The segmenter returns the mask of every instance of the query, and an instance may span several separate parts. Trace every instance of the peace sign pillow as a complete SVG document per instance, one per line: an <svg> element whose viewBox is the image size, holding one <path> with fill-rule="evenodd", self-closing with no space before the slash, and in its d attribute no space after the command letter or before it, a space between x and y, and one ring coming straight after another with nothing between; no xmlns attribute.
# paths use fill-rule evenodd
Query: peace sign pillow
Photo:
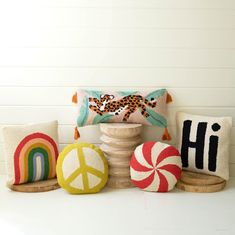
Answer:
<svg viewBox="0 0 235 235"><path fill-rule="evenodd" d="M107 181L108 177L108 163L102 151L97 147L92 144L86 143L76 143L67 146L60 154L58 160L56 169L57 173L58 182L62 188L72 194L77 194L96 193L100 191L105 185Z"/></svg>

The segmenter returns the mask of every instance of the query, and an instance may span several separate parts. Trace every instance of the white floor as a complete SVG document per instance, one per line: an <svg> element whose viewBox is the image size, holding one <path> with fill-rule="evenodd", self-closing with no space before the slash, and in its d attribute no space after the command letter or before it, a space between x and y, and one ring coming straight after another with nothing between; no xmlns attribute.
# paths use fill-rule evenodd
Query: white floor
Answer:
<svg viewBox="0 0 235 235"><path fill-rule="evenodd" d="M189 234L235 234L235 179L230 180L225 190L219 193L205 194L188 193L176 190L169 193L149 193L141 191L137 189L117 190L105 189L101 193L92 195L69 195L61 189L45 193L31 194L12 192L5 187L4 183L5 179L1 176L0 183L0 234L9 235L13 234L22 235L63 235L77 234L82 235L107 235L127 235L172 234L176 235Z"/></svg>

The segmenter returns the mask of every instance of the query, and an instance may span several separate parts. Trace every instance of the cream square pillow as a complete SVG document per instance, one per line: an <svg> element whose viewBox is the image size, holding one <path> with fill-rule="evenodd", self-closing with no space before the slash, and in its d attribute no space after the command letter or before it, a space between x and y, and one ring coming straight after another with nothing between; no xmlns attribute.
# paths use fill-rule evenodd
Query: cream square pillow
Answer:
<svg viewBox="0 0 235 235"><path fill-rule="evenodd" d="M232 117L213 117L193 115L180 112L177 115L178 141L179 141L179 150L181 153L183 168L191 171L213 175L215 175L227 180L229 179L229 153L230 139L232 124Z"/></svg>
<svg viewBox="0 0 235 235"><path fill-rule="evenodd" d="M7 183L8 185L17 184L15 185L54 178L56 177L56 163L58 155L58 121L53 121L51 122L36 124L32 124L21 126L12 126L4 127L2 131L4 140L5 154L7 169L7 174L8 178Z"/></svg>

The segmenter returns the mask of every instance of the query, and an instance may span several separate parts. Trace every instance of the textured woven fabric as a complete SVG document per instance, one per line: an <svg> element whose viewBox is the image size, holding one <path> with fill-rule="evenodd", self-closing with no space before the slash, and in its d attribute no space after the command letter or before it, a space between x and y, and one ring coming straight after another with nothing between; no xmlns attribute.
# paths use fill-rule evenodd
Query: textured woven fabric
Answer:
<svg viewBox="0 0 235 235"><path fill-rule="evenodd" d="M54 178L56 177L56 163L58 155L58 124L56 120L52 122L26 125L22 126L11 126L3 128L3 132L5 151L7 169L8 181L8 185L28 183L43 180Z"/></svg>
<svg viewBox="0 0 235 235"><path fill-rule="evenodd" d="M56 171L57 169L57 175L60 186L70 193L73 194L78 194L95 193L101 190L105 185L107 181L108 177L108 163L102 151L97 147L91 144L87 143L78 143L69 145L61 152L59 156Z"/></svg>
<svg viewBox="0 0 235 235"><path fill-rule="evenodd" d="M159 142L147 142L138 146L135 151L131 159L130 166L131 177L133 184L142 189L146 191L161 192L166 192L172 190L179 179L181 175L182 167L180 155L178 151L175 147Z"/></svg>
<svg viewBox="0 0 235 235"><path fill-rule="evenodd" d="M183 168L191 171L213 175L215 175L227 180L229 179L229 149L230 139L232 124L232 118L228 117L212 117L193 115L181 112L177 114L177 124L179 145L179 149L181 153Z"/></svg>
<svg viewBox="0 0 235 235"><path fill-rule="evenodd" d="M73 98L73 102L77 103L78 111L77 126L79 127L87 125L92 125L100 123L109 122L118 122L139 123L145 125L151 125L160 127L164 128L163 139L168 140L171 138L167 130L167 103L171 102L172 100L166 89L161 89L150 92L118 92L104 91L78 90Z"/></svg>

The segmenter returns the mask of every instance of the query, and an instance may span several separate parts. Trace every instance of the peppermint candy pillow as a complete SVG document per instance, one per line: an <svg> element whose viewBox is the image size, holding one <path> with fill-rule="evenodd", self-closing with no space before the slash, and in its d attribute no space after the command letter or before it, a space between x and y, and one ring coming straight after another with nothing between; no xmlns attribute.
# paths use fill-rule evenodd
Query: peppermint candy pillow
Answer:
<svg viewBox="0 0 235 235"><path fill-rule="evenodd" d="M180 155L177 149L170 145L164 143L158 142L147 142L138 146L135 150L132 156L130 163L130 169L131 179L133 184L141 189L146 191L159 192L167 192L173 189L175 185L181 176L182 166Z"/></svg>
<svg viewBox="0 0 235 235"><path fill-rule="evenodd" d="M92 125L100 123L104 123L108 122L115 123L125 122L130 123L139 123L145 125L151 125L160 127L164 129L163 140L170 140L171 138L168 132L167 127L167 104L173 100L166 89L160 89L150 92L141 92L135 91L129 92L119 91L121 92L82 90L78 90L73 97L73 102L77 103L78 113L77 122L77 126L80 127L88 125ZM75 140L79 137L77 128L75 134Z"/></svg>

